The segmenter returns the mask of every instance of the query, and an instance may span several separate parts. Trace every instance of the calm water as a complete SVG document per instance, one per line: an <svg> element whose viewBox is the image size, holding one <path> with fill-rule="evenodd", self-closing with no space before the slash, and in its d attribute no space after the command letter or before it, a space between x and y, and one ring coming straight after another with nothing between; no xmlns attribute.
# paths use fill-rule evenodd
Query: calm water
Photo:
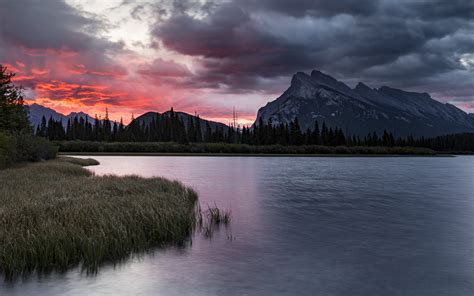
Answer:
<svg viewBox="0 0 474 296"><path fill-rule="evenodd" d="M190 248L161 250L117 266L104 266L97 276L82 275L76 269L64 274L0 284L0 295L317 295L474 295L474 157L438 158L301 158L237 157L96 157L102 165L90 168L98 174L137 174L143 176L163 176L179 180L199 191L201 205L214 204L232 210L233 220L230 229L222 228L210 241L197 234Z"/></svg>

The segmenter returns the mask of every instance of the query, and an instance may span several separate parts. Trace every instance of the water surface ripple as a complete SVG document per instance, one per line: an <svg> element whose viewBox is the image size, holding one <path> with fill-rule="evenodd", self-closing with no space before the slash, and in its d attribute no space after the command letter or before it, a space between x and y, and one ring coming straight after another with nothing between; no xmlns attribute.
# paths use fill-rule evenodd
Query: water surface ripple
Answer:
<svg viewBox="0 0 474 296"><path fill-rule="evenodd" d="M172 248L158 251L116 266L103 266L97 276L85 276L75 269L64 274L30 278L11 283L0 283L0 295L365 295L472 295L474 291L474 157L464 156L452 158L381 158L231 157L157 157L97 156L102 165L90 168L98 174L136 174L142 176L162 176L178 180L198 190L202 207L216 203L219 207L232 209L233 219L230 229L221 229L212 240L204 239L201 234L194 237L192 246L184 249ZM230 234L236 239L228 240Z"/></svg>

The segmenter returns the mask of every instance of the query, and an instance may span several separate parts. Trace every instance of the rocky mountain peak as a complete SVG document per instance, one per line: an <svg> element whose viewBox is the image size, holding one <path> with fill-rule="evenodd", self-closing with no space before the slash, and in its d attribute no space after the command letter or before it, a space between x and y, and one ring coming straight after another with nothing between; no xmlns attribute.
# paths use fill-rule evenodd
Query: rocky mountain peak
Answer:
<svg viewBox="0 0 474 296"><path fill-rule="evenodd" d="M351 89L345 84L326 74L322 72L317 70L313 70L311 73L311 78L317 83L321 85L329 87L339 91L346 92L351 92Z"/></svg>
<svg viewBox="0 0 474 296"><path fill-rule="evenodd" d="M358 83L354 89L356 91L361 92L361 91L363 92L372 91L372 88L371 88L362 82L358 82Z"/></svg>
<svg viewBox="0 0 474 296"><path fill-rule="evenodd" d="M342 82L318 70L313 70L310 75L302 72L297 73L292 77L291 85L282 96L260 108L257 115L257 120L261 119L266 122L270 117L274 123L281 122L288 123L296 117L300 120L300 126L304 129L313 127L315 119L321 122L325 121L328 126L343 128L349 133L364 136L371 132L383 133L384 130L391 131L396 135L405 136L430 136L461 132L474 132L474 126L473 115L469 115L454 106L442 103L434 99L427 93L410 92L385 86L376 89L368 86L361 82L352 89Z"/></svg>
<svg viewBox="0 0 474 296"><path fill-rule="evenodd" d="M399 89L393 88L387 86L383 86L378 89L379 93L380 92L387 95L395 97L406 98L411 97L409 98L416 99L426 99L430 100L432 99L430 95L429 94L425 92L421 93L415 92L410 92Z"/></svg>
<svg viewBox="0 0 474 296"><path fill-rule="evenodd" d="M303 72L298 72L292 76L291 85L292 86L311 85L315 84L314 83L311 78L310 76Z"/></svg>

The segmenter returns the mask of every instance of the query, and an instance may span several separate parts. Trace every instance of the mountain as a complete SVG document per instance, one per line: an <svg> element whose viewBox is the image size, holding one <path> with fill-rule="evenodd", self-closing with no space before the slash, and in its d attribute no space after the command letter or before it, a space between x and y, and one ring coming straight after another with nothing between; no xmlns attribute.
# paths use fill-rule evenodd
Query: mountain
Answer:
<svg viewBox="0 0 474 296"><path fill-rule="evenodd" d="M93 124L95 123L94 117L91 116L83 112L73 112L68 115L62 114L50 108L48 108L38 104L32 104L27 107L31 124L35 128L40 124L43 116L45 116L47 122L51 116L55 121L62 120L64 128L66 127L68 119L73 119L76 117L85 119L87 117L90 123ZM141 123L149 124L152 120L152 119L158 115L166 115L170 113L170 111L167 111L163 113L152 112L148 112L136 118L135 120ZM227 125L220 123L199 118L202 131L204 132L206 127L206 123L209 123L212 131L214 131L218 128L227 131ZM186 127L188 122L191 118L195 120L195 116L182 112L174 112L183 122Z"/></svg>
<svg viewBox="0 0 474 296"><path fill-rule="evenodd" d="M56 121L62 120L63 126L66 127L68 119L73 119L76 117L81 118L88 119L90 123L94 124L94 118L83 112L73 112L68 115L62 114L50 108L48 108L38 104L34 104L27 106L27 108L31 125L35 128L41 124L42 117L45 117L47 121L52 117Z"/></svg>
<svg viewBox="0 0 474 296"><path fill-rule="evenodd" d="M225 131L227 131L228 126L222 123L207 120L199 118L200 126L203 133L204 133L206 128L206 124L209 123L212 131L214 131L219 128ZM167 111L163 113L153 112L148 112L134 119L142 124L148 125L154 117L161 115L169 115L170 111ZM195 120L196 116L191 115L187 113L182 112L174 112L183 123L186 128L188 123L189 119Z"/></svg>
<svg viewBox="0 0 474 296"><path fill-rule="evenodd" d="M323 120L328 126L342 128L347 134L364 136L371 132L381 133L385 130L392 132L397 136L405 137L411 135L415 137L426 137L465 132L474 132L474 116L468 114L453 105L434 100L428 93L409 92L384 86L378 89L372 88L362 83L353 88L319 71L314 70L310 75L300 72L296 73L292 78L290 87L277 99L268 103L258 111L256 124L262 119L265 123L271 118L273 123L289 123L297 116L302 129L313 128L316 119L321 126Z"/></svg>

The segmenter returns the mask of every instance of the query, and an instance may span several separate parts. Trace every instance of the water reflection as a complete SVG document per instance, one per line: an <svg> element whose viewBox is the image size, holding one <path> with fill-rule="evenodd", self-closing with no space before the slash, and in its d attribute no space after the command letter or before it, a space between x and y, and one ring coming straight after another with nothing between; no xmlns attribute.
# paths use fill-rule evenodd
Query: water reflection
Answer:
<svg viewBox="0 0 474 296"><path fill-rule="evenodd" d="M190 248L160 250L117 266L104 266L96 277L87 277L74 270L62 275L28 279L13 285L2 283L0 295L88 295L92 294L129 295L406 295L469 295L474 289L474 157L442 158L345 158L171 157L96 157L102 165L90 168L98 174L137 174L143 176L161 176L179 180L197 190L203 208L215 203L218 207L232 209L233 220L229 229L220 229L210 241L196 235ZM228 240L229 232L236 239Z"/></svg>

